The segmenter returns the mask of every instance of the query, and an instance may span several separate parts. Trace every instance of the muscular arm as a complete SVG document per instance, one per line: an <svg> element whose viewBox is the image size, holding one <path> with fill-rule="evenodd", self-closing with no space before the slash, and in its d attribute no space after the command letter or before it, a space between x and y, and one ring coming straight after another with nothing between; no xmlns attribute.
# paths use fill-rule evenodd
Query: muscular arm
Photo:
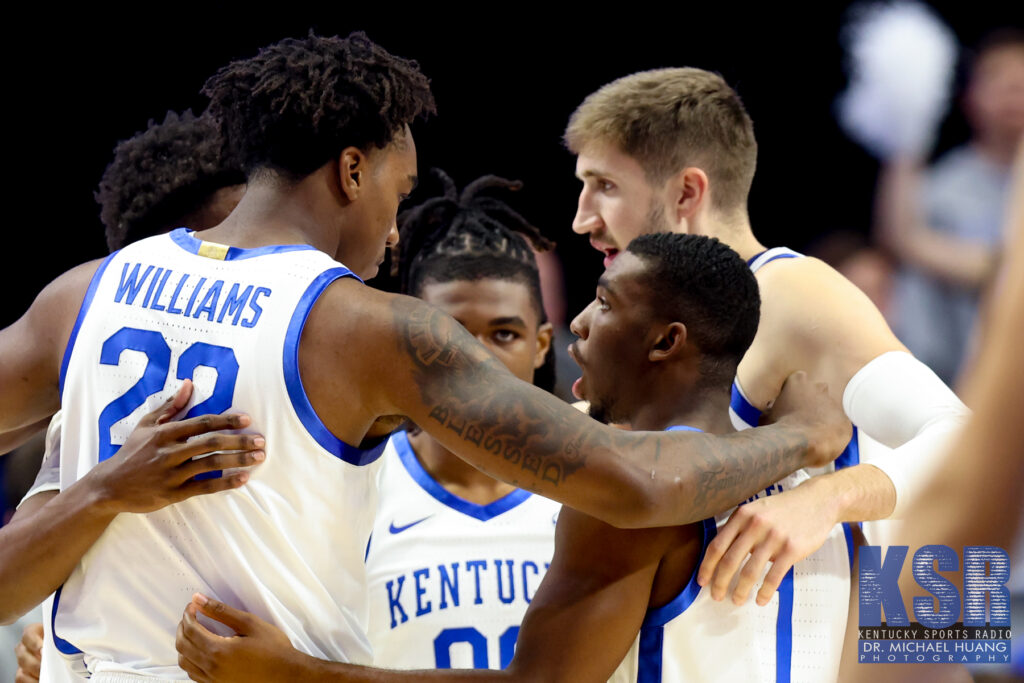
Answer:
<svg viewBox="0 0 1024 683"><path fill-rule="evenodd" d="M273 675L262 674L269 667L279 667L293 678L309 681L348 681L356 683L455 681L489 682L520 681L527 683L599 683L607 680L628 652L642 625L662 558L674 546L692 542L694 559L699 551L694 527L620 530L571 509L562 508L556 533L556 550L549 569L524 617L512 662L504 671L472 670L390 671L323 661L298 653L262 623L257 625L253 617L220 606L202 611L244 633L236 638L221 638L207 631L187 612L178 633L178 647L187 662L186 669L196 681L273 680ZM269 662L249 668L250 653L270 651Z"/></svg>
<svg viewBox="0 0 1024 683"><path fill-rule="evenodd" d="M10 326L0 331L0 408L0 438L13 441L17 435L10 434L47 419L60 407L59 382L60 365L79 309L92 277L100 261L94 261L74 268L56 279L41 292L25 315Z"/></svg>
<svg viewBox="0 0 1024 683"><path fill-rule="evenodd" d="M803 258L775 262L756 273L763 293L762 321L754 342L740 366L737 376L756 406L766 403L789 368L804 367L813 377L824 379L860 429L894 449L882 461L860 464L811 481L785 493L742 506L710 545L699 575L701 585L711 585L713 598L723 599L735 574L743 568L732 594L734 602L744 602L767 561L775 563L758 592L758 602L766 604L789 567L816 551L837 522L874 520L889 517L917 493L955 430L959 429L967 409L928 369L910 357L866 296L828 266L815 259ZM858 391L871 400L850 399Z"/></svg>
<svg viewBox="0 0 1024 683"><path fill-rule="evenodd" d="M738 374L745 389L756 395L755 402L769 400L771 391L790 368L803 368L812 376L827 382L833 396L842 401L851 380L874 360L892 351L906 352L869 299L831 268L815 259L805 258L774 262L757 273L764 296L763 322L749 354L751 362L745 357ZM899 400L892 400L885 411L859 411L851 417L861 430L896 450L887 455L889 461L900 461L913 469L927 469L933 465L935 452L948 431L956 427L966 412L956 399L936 401L927 394L936 393L930 385L922 392L896 375L876 372L870 380L877 394L895 396L897 388L905 391ZM838 510L840 520L880 519L890 516L900 500L912 496L915 484L904 477L880 476L869 463L839 471L837 483L848 482L851 488L863 491L868 498L850 498L847 502L857 509ZM849 399L843 405L850 410Z"/></svg>
<svg viewBox="0 0 1024 683"><path fill-rule="evenodd" d="M599 424L549 394L518 380L450 317L416 299L372 291L351 281L330 286L317 304L303 333L299 364L308 397L327 427L345 441L357 444L377 416L405 414L447 448L491 476L542 494L617 526L664 526L692 522L727 508L807 462L805 449L836 451L835 438L842 442L845 427L821 415L831 426L809 437L798 421L787 418L768 428L722 438L681 432L628 433Z"/></svg>

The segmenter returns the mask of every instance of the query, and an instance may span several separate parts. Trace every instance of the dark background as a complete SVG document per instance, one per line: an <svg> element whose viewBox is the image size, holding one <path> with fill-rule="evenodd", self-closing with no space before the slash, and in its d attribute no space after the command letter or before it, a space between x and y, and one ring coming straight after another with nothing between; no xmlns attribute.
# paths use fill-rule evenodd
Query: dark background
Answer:
<svg viewBox="0 0 1024 683"><path fill-rule="evenodd" d="M231 59L250 56L262 45L309 31L343 35L360 28L393 53L417 59L432 82L440 114L415 128L422 177L432 165L446 169L460 185L489 172L526 181L514 205L557 242L569 276L570 315L590 299L601 257L570 230L578 189L572 156L561 147L560 136L570 113L585 96L609 80L641 69L688 65L719 71L742 95L754 121L760 147L759 168L750 202L751 220L763 243L804 248L824 232L835 229L867 230L876 163L840 134L832 115L833 100L845 85L839 32L848 3L819 3L806 7L762 2L756 10L725 2L702 8L686 3L651 10L636 3L606 7L590 4L573 11L506 3L410 9L384 3L356 8L339 3L318 6L292 2L261 8L257 5L140 3L133 7L68 11L40 4L5 20L6 201L9 233L0 301L0 328L16 320L46 283L73 265L106 254L93 192L115 145L170 109L204 108L199 89L205 78ZM934 6L969 46L990 28L1022 22L1012 3L960 2ZM967 138L963 118L953 113L943 128L940 151Z"/></svg>

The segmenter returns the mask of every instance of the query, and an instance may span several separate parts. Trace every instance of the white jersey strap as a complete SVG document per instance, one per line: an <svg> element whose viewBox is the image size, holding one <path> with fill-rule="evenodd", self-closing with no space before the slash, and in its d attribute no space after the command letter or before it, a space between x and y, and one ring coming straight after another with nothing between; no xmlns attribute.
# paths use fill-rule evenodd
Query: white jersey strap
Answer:
<svg viewBox="0 0 1024 683"><path fill-rule="evenodd" d="M761 267L774 260L782 258L793 258L802 257L805 255L785 247L775 247L762 252L748 260L748 264L752 272L757 272Z"/></svg>

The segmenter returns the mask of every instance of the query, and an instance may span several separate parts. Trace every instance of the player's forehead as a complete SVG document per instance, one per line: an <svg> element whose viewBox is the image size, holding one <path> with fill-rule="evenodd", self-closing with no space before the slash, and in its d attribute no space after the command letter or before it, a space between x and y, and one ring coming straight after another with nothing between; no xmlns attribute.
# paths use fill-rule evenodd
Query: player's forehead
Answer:
<svg viewBox="0 0 1024 683"><path fill-rule="evenodd" d="M440 308L454 317L469 316L485 321L501 320L518 318L527 324L539 324L530 288L522 281L497 277L470 280L460 279L444 281L429 281L420 288L419 297L425 301Z"/></svg>
<svg viewBox="0 0 1024 683"><path fill-rule="evenodd" d="M645 306L649 303L650 289L647 283L650 270L650 263L627 250L619 254L617 258L610 264L599 280L599 286L621 301L632 304Z"/></svg>
<svg viewBox="0 0 1024 683"><path fill-rule="evenodd" d="M576 161L576 174L579 179L584 180L588 178L597 177L621 182L629 180L634 181L645 181L645 172L639 161L625 152L617 145L611 142L595 141L583 146L578 153Z"/></svg>

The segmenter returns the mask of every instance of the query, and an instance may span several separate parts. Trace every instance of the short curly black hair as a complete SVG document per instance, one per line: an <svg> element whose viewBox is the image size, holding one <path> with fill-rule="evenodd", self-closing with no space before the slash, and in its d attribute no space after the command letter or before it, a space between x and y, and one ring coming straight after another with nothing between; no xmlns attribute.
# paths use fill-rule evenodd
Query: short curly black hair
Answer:
<svg viewBox="0 0 1024 683"><path fill-rule="evenodd" d="M687 326L688 339L693 341L702 353L701 373L707 377L731 379L740 361L754 339L759 324L760 300L758 284L747 263L732 249L715 238L700 235L661 233L639 236L628 244L627 250L645 261L649 266L644 282L652 293L651 300L664 315Z"/></svg>
<svg viewBox="0 0 1024 683"><path fill-rule="evenodd" d="M117 144L113 159L104 172L94 197L100 206L100 219L104 225L108 247L114 251L133 241L179 227L183 218L202 207L212 194L221 188L244 183L245 177L238 162L226 149L215 122L207 115L195 116L190 109L180 114L170 110L161 123L149 121L146 129Z"/></svg>
<svg viewBox="0 0 1024 683"><path fill-rule="evenodd" d="M519 283L528 289L534 309L541 323L547 322L543 306L538 267L534 251L542 252L553 248L554 243L544 237L539 230L505 202L487 194L495 190L518 191L523 183L491 175L481 176L459 191L451 177L436 167L431 173L441 182L442 192L403 212L398 218L400 237L395 270L403 293L418 297L426 284L495 279ZM544 365L535 372L534 384L552 392L555 384L555 354L549 351Z"/></svg>
<svg viewBox="0 0 1024 683"><path fill-rule="evenodd" d="M256 56L228 64L208 80L201 91L211 99L209 110L219 121L229 146L238 153L248 176L261 169L271 169L291 180L300 180L339 155L349 145L367 151L372 146L383 148L415 118L436 112L428 79L421 73L416 62L393 56L359 31L345 38L311 35L301 39L286 39L261 50Z"/></svg>

